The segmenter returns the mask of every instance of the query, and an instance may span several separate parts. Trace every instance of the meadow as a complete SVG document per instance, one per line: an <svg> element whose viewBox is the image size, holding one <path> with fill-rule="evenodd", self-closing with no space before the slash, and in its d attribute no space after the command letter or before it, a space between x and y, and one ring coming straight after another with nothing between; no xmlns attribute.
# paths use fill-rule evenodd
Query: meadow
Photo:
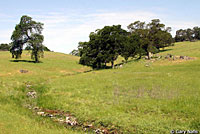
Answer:
<svg viewBox="0 0 200 134"><path fill-rule="evenodd" d="M129 59L128 63L124 64L122 68L115 69L93 70L91 68L78 64L79 57L77 57L65 54L52 52L45 52L45 57L41 60L42 62L36 64L30 61L30 53L24 52L21 59L17 61L13 60L9 52L0 52L0 133L5 134L17 133L21 134L30 133L80 133L92 133L92 131L84 132L81 128L71 127L66 127L61 124L54 122L48 118L39 116L34 113L26 107L29 104L36 105L42 108L54 110L62 110L71 113L81 124L91 124L99 128L103 127L115 130L119 133L136 134L153 134L157 133L168 134L172 130L200 130L200 51L200 41L196 42L184 42L176 43L175 46L168 47L157 54L164 57L168 54L179 56L187 56L192 57L192 60L174 60L162 58L155 60L143 60ZM38 97L34 100L29 100L26 95L27 89L26 84L31 85L31 90L38 91ZM28 73L20 73L21 69L28 70ZM123 59L120 57L116 63L121 63Z"/></svg>

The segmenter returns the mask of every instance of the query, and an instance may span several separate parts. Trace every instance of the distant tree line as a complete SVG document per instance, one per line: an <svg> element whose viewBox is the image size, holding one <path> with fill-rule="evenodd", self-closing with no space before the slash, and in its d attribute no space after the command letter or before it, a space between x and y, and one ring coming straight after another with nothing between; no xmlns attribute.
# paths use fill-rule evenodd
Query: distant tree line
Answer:
<svg viewBox="0 0 200 134"><path fill-rule="evenodd" d="M6 44L8 43L4 43L0 44L0 51L10 51L12 44L13 43ZM43 45L43 50L46 51L51 51L49 48ZM29 46L26 46L24 50L31 50L33 49Z"/></svg>
<svg viewBox="0 0 200 134"><path fill-rule="evenodd" d="M175 41L178 42L187 41L191 41L200 40L200 27L194 27L193 29L187 28L189 29L181 29L176 31Z"/></svg>
<svg viewBox="0 0 200 134"><path fill-rule="evenodd" d="M11 44L3 43L1 44L0 45L0 51L9 51L11 46L9 45Z"/></svg>
<svg viewBox="0 0 200 134"><path fill-rule="evenodd" d="M112 67L114 67L114 62L120 54L127 61L129 57L136 57L140 58L145 55L150 59L150 53L155 53L159 52L159 49L168 46L172 45L173 41L172 35L170 34L171 28L169 27L165 27L165 25L161 23L159 19L155 19L147 24L144 22L137 21L128 25L128 31L121 28L121 25L106 26L103 28L90 33L88 42L79 42L78 50L79 51L75 50L70 53L73 55L79 55L80 57L79 63L83 65L91 66L93 68L101 68L106 67L106 63L111 63Z"/></svg>

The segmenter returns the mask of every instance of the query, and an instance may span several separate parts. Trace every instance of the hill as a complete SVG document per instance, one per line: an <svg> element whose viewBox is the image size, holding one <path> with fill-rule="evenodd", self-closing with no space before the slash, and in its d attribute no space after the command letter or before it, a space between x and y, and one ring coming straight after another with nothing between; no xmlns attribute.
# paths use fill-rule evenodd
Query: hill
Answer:
<svg viewBox="0 0 200 134"><path fill-rule="evenodd" d="M166 59L160 59L148 61L143 59L139 60L130 59L128 63L123 65L123 67L118 69L113 69L90 71L92 69L78 64L78 57L57 53L49 52L45 52L45 57L42 61L42 63L36 64L30 61L27 51L22 56L23 60L17 61L11 60L9 52L0 52L0 107L0 130L5 133L83 133L81 127L86 126L100 128L112 131L128 133L141 133L150 134L161 133L166 134L173 130L200 130L200 107L200 85L199 81L200 71L200 42L180 42L171 47L166 48L157 55L165 57L168 53L178 56L189 56L192 60L176 59L178 60ZM38 107L44 111L51 110L63 111L76 119L80 126L76 128L67 126L53 122L50 118L38 116L33 107ZM33 98L27 97L27 93L31 91L37 92L37 97ZM121 59L117 62L120 63Z"/></svg>

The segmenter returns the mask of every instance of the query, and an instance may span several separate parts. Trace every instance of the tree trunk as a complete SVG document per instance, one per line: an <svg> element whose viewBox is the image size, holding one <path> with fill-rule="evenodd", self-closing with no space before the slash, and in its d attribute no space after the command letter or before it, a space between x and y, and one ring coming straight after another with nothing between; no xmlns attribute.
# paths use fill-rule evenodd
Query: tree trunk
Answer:
<svg viewBox="0 0 200 134"><path fill-rule="evenodd" d="M114 61L111 61L112 68L114 69Z"/></svg>
<svg viewBox="0 0 200 134"><path fill-rule="evenodd" d="M150 52L147 52L148 60L150 60Z"/></svg>
<svg viewBox="0 0 200 134"><path fill-rule="evenodd" d="M35 55L35 62L38 63L39 61L38 60L38 56L36 52Z"/></svg>

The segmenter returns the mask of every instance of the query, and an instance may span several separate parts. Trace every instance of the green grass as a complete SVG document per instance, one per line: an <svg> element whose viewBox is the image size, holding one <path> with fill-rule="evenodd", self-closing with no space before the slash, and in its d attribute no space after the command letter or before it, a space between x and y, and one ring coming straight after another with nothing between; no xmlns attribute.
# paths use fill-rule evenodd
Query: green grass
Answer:
<svg viewBox="0 0 200 134"><path fill-rule="evenodd" d="M116 128L124 133L153 134L158 133L169 134L171 129L180 130L200 130L200 76L200 42L181 42L172 47L167 48L158 55L164 55L168 54L190 56L196 59L187 61L184 60L172 61L165 59L156 61L152 63L148 61L142 60L129 62L119 69L115 69L99 70L86 73L80 73L92 69L78 64L78 57L71 56L58 53L46 52L42 63L37 64L26 62L10 62L10 54L7 52L0 52L0 132L9 133L85 133L79 130L67 129L46 119L35 115L29 110L23 107L27 102L25 94L26 90L23 88L27 82L32 83L33 87L40 95L34 103L44 108L53 109L58 109L70 112L81 122L85 122L92 123L96 126L104 126L110 128ZM24 75L19 72L20 68L30 71ZM21 57L25 60L29 60L30 56L26 53ZM150 64L150 67L146 67L145 64ZM120 58L117 63L121 62L122 58Z"/></svg>

